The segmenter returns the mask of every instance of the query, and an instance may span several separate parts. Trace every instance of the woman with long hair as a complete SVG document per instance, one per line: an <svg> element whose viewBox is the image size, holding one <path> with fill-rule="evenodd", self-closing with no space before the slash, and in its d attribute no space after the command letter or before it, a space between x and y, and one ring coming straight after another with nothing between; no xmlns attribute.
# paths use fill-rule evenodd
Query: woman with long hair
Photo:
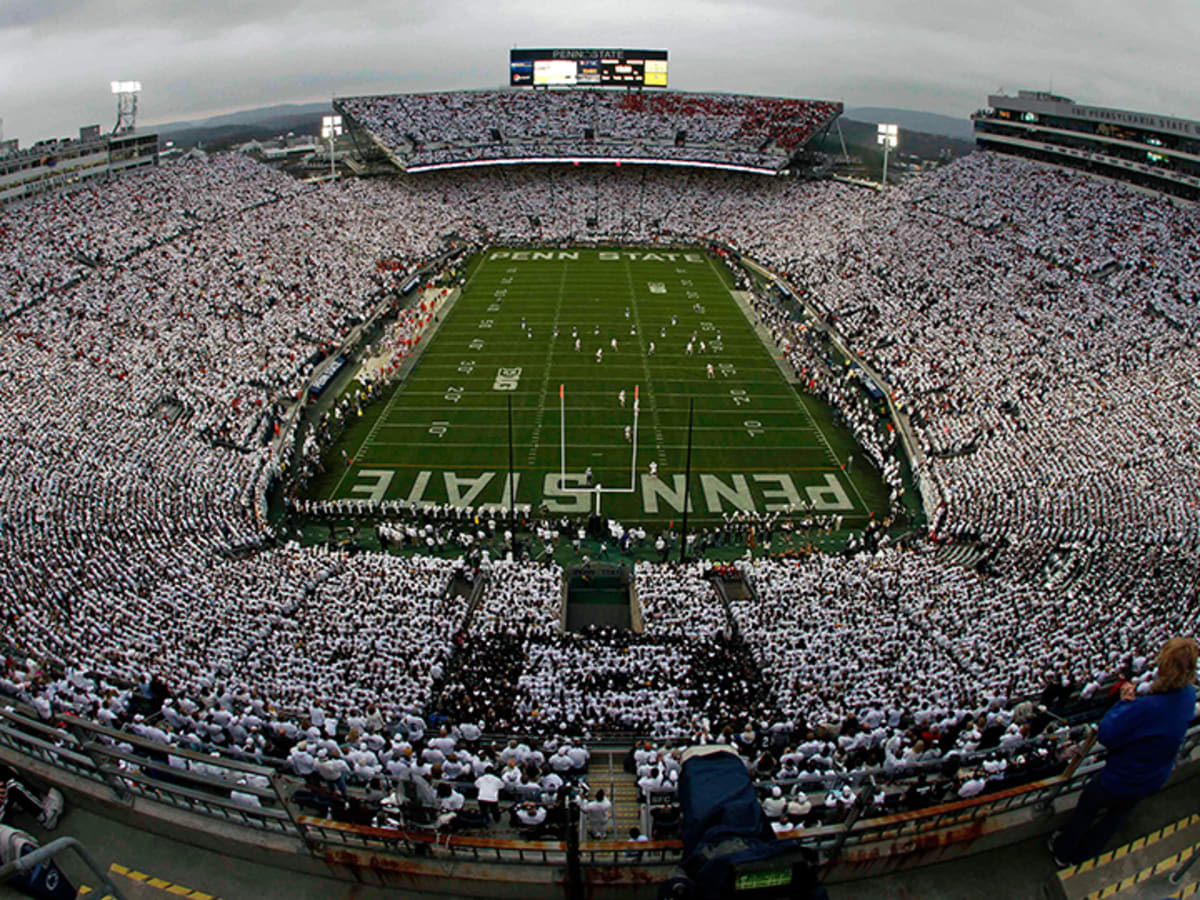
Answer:
<svg viewBox="0 0 1200 900"><path fill-rule="evenodd" d="M1110 838L1121 828L1140 799L1160 789L1169 778L1188 726L1195 715L1196 694L1194 685L1199 648L1192 638L1176 637L1167 641L1157 657L1157 674L1147 693L1139 697L1133 682L1121 686L1120 698L1099 723L1098 740L1109 750L1105 767L1087 783L1067 825L1050 838L1049 848L1059 866L1077 864L1100 853Z"/></svg>

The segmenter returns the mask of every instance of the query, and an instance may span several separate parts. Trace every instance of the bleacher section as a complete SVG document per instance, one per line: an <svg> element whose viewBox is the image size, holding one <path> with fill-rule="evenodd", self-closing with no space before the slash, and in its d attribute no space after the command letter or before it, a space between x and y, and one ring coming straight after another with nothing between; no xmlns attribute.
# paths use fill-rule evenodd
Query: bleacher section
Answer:
<svg viewBox="0 0 1200 900"><path fill-rule="evenodd" d="M737 95L671 92L649 94L608 91L464 91L337 98L333 103L353 128L377 144L397 166L411 172L436 168L496 164L506 162L625 161L713 167L772 173L787 167L813 137L828 127L843 110L841 102Z"/></svg>
<svg viewBox="0 0 1200 900"><path fill-rule="evenodd" d="M813 842L823 848L855 828L857 866L959 840L964 824L988 829L1011 810L1024 824L1080 781L1051 774L1114 695L1115 677L1151 689L1154 651L1168 635L1196 633L1200 546L1196 450L1200 216L1146 196L1017 160L976 155L881 196L844 185L706 171L532 166L304 186L238 157L188 161L8 207L0 218L0 493L5 701L29 704L22 716L0 711L0 758L114 799L180 809L273 836L291 852L302 833L347 853L395 852L397 838L354 823L298 825L285 808L297 784L271 780L285 770L329 782L309 813L341 816L335 784L359 801L377 778L450 761L434 722L457 726L467 746L519 733L535 741L511 788L541 792L549 742L591 743L602 730L676 741L738 739L767 787L822 809ZM763 259L874 368L886 374L896 403L909 408L927 463L920 471L930 536L858 553L746 562L736 572L751 597L730 610L697 567L646 566L635 573L644 634L600 640L559 634L563 576L558 566L495 562L470 603L457 560L297 545L269 528L268 490L281 474L316 361L353 344L348 336L454 240L570 241L593 215L606 241L711 240ZM824 349L806 342L783 305L754 304L788 364L850 421L882 472L897 466L873 419L816 369ZM466 547L479 538L469 505L401 520L434 541ZM425 831L404 846L413 857L433 844L434 794L417 802ZM211 774L163 779L162 748ZM872 804L850 826L833 788ZM450 867L486 845L452 844L435 850ZM624 826L622 783L614 771L609 781ZM525 844L502 849L524 863Z"/></svg>

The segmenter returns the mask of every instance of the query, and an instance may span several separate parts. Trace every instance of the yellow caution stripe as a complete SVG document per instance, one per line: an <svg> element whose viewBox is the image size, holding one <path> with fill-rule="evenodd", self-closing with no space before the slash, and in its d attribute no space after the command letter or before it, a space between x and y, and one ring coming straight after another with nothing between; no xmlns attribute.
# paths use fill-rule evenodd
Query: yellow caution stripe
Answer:
<svg viewBox="0 0 1200 900"><path fill-rule="evenodd" d="M188 900L221 900L213 895L181 885L179 885L114 863L109 866L109 872L143 883L150 887L156 888L174 896L188 898Z"/></svg>
<svg viewBox="0 0 1200 900"><path fill-rule="evenodd" d="M1193 814L1168 825L1159 830L1139 838L1132 842L1071 867L1064 869L1059 873L1060 881L1064 881L1077 875L1083 874L1095 868L1124 857L1129 853L1150 846L1159 841L1200 822L1200 814Z"/></svg>
<svg viewBox="0 0 1200 900"><path fill-rule="evenodd" d="M1200 841L1190 847L1159 861L1124 879L1109 885L1102 889L1087 895L1083 900L1101 900L1112 897L1129 888L1150 878L1170 873L1174 868L1200 850Z"/></svg>

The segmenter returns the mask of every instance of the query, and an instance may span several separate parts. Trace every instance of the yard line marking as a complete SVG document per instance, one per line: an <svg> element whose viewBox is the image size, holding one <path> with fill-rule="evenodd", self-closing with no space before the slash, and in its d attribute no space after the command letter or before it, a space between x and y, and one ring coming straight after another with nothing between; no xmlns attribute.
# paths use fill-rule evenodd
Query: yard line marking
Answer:
<svg viewBox="0 0 1200 900"><path fill-rule="evenodd" d="M864 510L869 511L870 507L862 496L854 479L846 472L844 463L838 458L825 434L816 421L797 391L791 389L792 398L818 434L829 456L843 473L862 506ZM730 299L741 312L747 323L752 325L747 310L730 293ZM707 259L709 265L719 277L718 273L710 255ZM764 342L764 347L770 354L771 350Z"/></svg>
<svg viewBox="0 0 1200 900"><path fill-rule="evenodd" d="M845 470L845 464L837 456L824 432L815 420L797 391L795 395L796 405L802 410L805 416L815 429L829 455L844 475L865 510L869 511L870 507L862 496L854 479Z"/></svg>
<svg viewBox="0 0 1200 900"><path fill-rule="evenodd" d="M691 377L702 371L706 361L717 361L718 357L696 355L694 363L675 365L662 361L657 367L659 371L679 372ZM755 373L778 373L778 369L771 365L757 366L738 363L738 374ZM512 359L513 353L511 349L505 352L471 351L476 359ZM457 366L457 360L448 357L444 362L433 360L422 360L422 366L427 369L436 369ZM616 368L628 368L618 362ZM730 380L724 375L720 380Z"/></svg>
<svg viewBox="0 0 1200 900"><path fill-rule="evenodd" d="M458 471L495 471L492 462L471 464L462 462L457 469L431 468L429 462L411 462L384 459L372 461L372 466L386 468L427 470L433 472ZM778 466L704 466L702 470L706 473L724 472L739 473L776 473L780 471ZM813 472L828 473L832 472L829 466L788 466L786 472ZM613 465L611 466L593 466L595 472L612 471L628 474L629 469L628 465ZM515 464L514 469L518 471L548 471L553 468L546 465L529 465ZM682 472L683 465L673 468L660 469L660 475L669 471ZM628 448L627 444L621 444L621 448ZM478 448L478 444L471 445Z"/></svg>
<svg viewBox="0 0 1200 900"><path fill-rule="evenodd" d="M550 380L554 350L557 339L552 336L547 342L547 352L542 379L538 396L538 402L536 410L536 418L530 443L528 458L528 463L532 464L535 460L540 443L540 437L546 405L546 393L548 389ZM564 260L560 267L561 271L553 321L553 329L558 328L562 305L564 296L567 273L567 266Z"/></svg>
<svg viewBox="0 0 1200 900"><path fill-rule="evenodd" d="M807 426L797 425L769 425L771 433L786 432L811 433L815 430ZM456 430L485 429L502 430L506 427L502 424L472 423L464 423L455 426ZM570 425L572 429L581 431L591 429L612 431L613 425L599 425L583 423ZM406 423L389 423L383 428L415 428L424 429L428 427L424 422L408 422ZM712 431L727 433L730 426L705 426L697 425L692 429L697 432ZM514 407L514 422L519 419L518 410ZM577 410L592 409L577 406Z"/></svg>
<svg viewBox="0 0 1200 900"><path fill-rule="evenodd" d="M790 404L793 399L784 394L759 392L763 389L752 383L730 381L724 383L732 385L744 384L748 387L753 388L755 401L764 400L776 400ZM613 395L619 385L627 383L623 381L612 380L614 390L590 391L578 391L579 395L587 397L601 397ZM435 390L408 389L405 393L411 396L441 396L445 394L445 387ZM466 378L462 378L460 383L476 390L483 390L484 386L491 383ZM660 396L671 397L682 397L689 398L697 395L692 393L663 391ZM708 395L699 395L697 399L708 400L714 399Z"/></svg>
<svg viewBox="0 0 1200 900"><path fill-rule="evenodd" d="M841 461L804 398L781 378L768 343L740 331L748 313L737 301L727 310L729 288L711 258L692 272L663 277L657 270L634 273L631 259L623 259L631 317L624 317L617 286L610 277L602 280L576 277L585 267L559 261L553 276L508 275L506 308L491 337L503 332L505 339L466 353L454 345L479 335L461 332L471 314L444 335L452 340L425 349L421 361L373 422L352 467L341 474L333 496L343 495L364 465L397 470L399 481L412 479L420 470L432 470L431 493L439 494L443 474L457 470L462 475L504 468L488 449L503 445L505 397L490 390L496 365L510 365L514 352L530 362L545 353L541 379L526 370L526 390L511 397L514 434L530 434L530 442L514 468L541 483L541 473L557 469L552 436L543 450L540 439L553 382L581 380L591 389L574 389L575 403L567 409L570 427L597 433L578 449L606 479L628 471L628 464L604 465L628 446L608 422L617 390L642 383L652 412L638 450L653 453L662 470L681 475L688 406L680 405L693 397L703 403L723 398L730 387L750 390L754 406L705 410L705 424L695 424L695 441L714 440L717 444L692 444L701 455L693 467L728 481L731 474L744 473L750 482L757 475L791 472L797 486L837 475ZM726 330L719 349L685 358L678 328L669 327L666 340L658 336L675 310L686 333L696 324L680 305L703 303L698 331ZM560 352L549 336L551 327L570 326L573 317L588 323L580 332L588 359L598 343L605 351L604 365L579 365L571 352ZM481 295L467 298L466 313L483 315L503 267L490 266L470 287ZM531 308L524 321L546 345L540 353L523 333L507 341L511 316ZM706 386L702 370L707 363L737 363L737 370ZM626 341L639 344L639 353L608 354L610 332L620 337L634 327ZM640 280L642 274L667 282L672 297L651 297ZM455 421L440 440L420 418L426 416ZM466 403L443 403L446 382L464 387ZM462 355L476 359L475 374L457 372ZM748 416L766 429L767 438L741 427ZM685 288L696 296L685 301L677 285L679 277L697 279ZM653 516L629 512L637 521L666 523L671 516ZM850 496L869 511L859 487L852 479ZM663 345L651 360L645 351L651 338ZM845 522L864 522L867 515L848 510ZM696 524L721 520L695 511ZM716 277L718 284L703 284L706 277ZM704 466L705 458L725 465ZM667 444L665 431L678 443ZM789 459L813 465L789 465ZM595 323L603 337L591 333Z"/></svg>
<svg viewBox="0 0 1200 900"><path fill-rule="evenodd" d="M449 448L471 447L492 452L486 447L482 447L478 441L464 441L460 442L439 440L408 444L412 449ZM578 443L571 445L573 449L608 449L629 448L629 443ZM739 448L739 453L765 453L778 454L781 448L777 446L755 448L747 445ZM706 445L693 442L693 450L729 450L729 444L720 444ZM822 449L820 444L800 445L790 443L789 448L816 450ZM664 444L665 449L686 450L687 443L680 444ZM826 465L819 468L825 471L834 471L833 467ZM369 460L376 461L376 456L369 456ZM628 465L623 469L628 472Z"/></svg>
<svg viewBox="0 0 1200 900"><path fill-rule="evenodd" d="M770 422L779 416L789 423L787 427L802 431L816 431L810 426L796 423L796 418L786 410L766 410L760 409L756 411L757 418ZM503 406L475 406L463 404L455 404L444 409L465 412L487 412L497 414L503 411ZM745 419L747 414L744 409L725 410L705 409L705 418L728 416ZM675 406L658 406L660 413L678 413L682 415L687 413L689 407ZM523 414L536 412L536 407L524 406L513 404L514 418L518 418ZM585 405L566 406L567 412L595 412L595 404ZM383 427L399 427L405 424L400 422L388 422ZM465 423L461 427L473 427L473 423ZM611 396L611 392L604 392L602 396ZM702 426L695 426L696 430L701 430ZM434 392L439 396L444 392ZM416 392L405 392L411 394Z"/></svg>
<svg viewBox="0 0 1200 900"><path fill-rule="evenodd" d="M391 411L397 400L403 392L402 385L396 385L392 396L361 443L353 459L359 459L368 445L372 440ZM333 499L341 489L345 480L352 470L354 465L348 465L327 499Z"/></svg>
<svg viewBox="0 0 1200 900"><path fill-rule="evenodd" d="M649 401L656 449L657 462L661 466L666 466L667 462L665 451L666 450L653 380L650 373L644 330L642 326L636 292L633 281L632 269L626 257L625 266L630 297L633 321L637 334L643 373L647 389L647 397Z"/></svg>
<svg viewBox="0 0 1200 900"><path fill-rule="evenodd" d="M409 384L409 380L415 372L415 368L409 376L395 386L393 393L385 407L360 445L353 459L359 458L382 424L389 415L401 393L408 393L404 389ZM447 300L453 300L445 317L448 322L451 315L458 306L457 301L467 294L468 289L486 263L486 255L481 255L479 263L474 269L469 277L457 291L457 297L453 291ZM347 466L346 470L336 484L328 499L333 499L352 470L353 466ZM440 327L435 330L432 339L436 338L437 333L441 331Z"/></svg>

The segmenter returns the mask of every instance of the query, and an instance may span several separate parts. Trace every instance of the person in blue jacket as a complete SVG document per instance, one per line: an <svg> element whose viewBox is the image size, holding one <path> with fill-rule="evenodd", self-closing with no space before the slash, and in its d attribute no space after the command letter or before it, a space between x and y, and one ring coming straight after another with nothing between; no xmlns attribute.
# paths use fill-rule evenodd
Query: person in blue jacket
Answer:
<svg viewBox="0 0 1200 900"><path fill-rule="evenodd" d="M1194 686L1199 648L1192 638L1175 637L1167 641L1158 655L1158 671L1148 693L1138 698L1134 684L1123 684L1119 702L1101 719L1097 739L1109 750L1105 767L1087 783L1067 825L1052 836L1048 844L1058 866L1077 864L1100 853L1110 838L1122 827L1139 799L1162 788L1170 775L1189 724L1195 715L1196 695Z"/></svg>

